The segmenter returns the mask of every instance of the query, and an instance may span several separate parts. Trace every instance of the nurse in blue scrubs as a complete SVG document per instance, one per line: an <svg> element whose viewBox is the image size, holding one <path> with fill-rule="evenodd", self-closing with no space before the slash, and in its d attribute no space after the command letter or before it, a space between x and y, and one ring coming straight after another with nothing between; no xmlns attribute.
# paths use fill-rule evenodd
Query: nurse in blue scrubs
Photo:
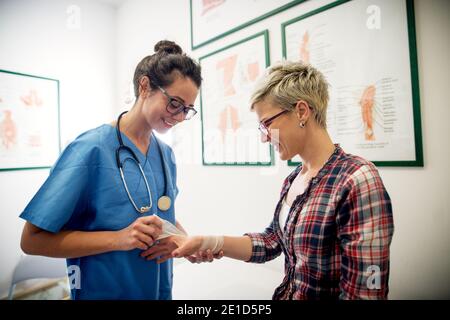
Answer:
<svg viewBox="0 0 450 320"><path fill-rule="evenodd" d="M22 250L28 254L67 258L67 263L71 271L79 273L73 279L71 294L73 299L171 299L173 265L169 253L162 253L159 260L142 259L141 254L151 246L162 232L162 218L183 229L175 219L174 202L178 193L176 182L176 168L171 148L156 138L152 131L163 133L195 115L194 105L202 79L199 65L184 53L176 43L168 41L160 41L155 46L155 54L146 57L137 65L134 76L136 102L130 111L120 115L120 128L117 121L88 131L82 134L65 149L52 169L48 178L20 216L27 221L24 227L21 244Z"/></svg>

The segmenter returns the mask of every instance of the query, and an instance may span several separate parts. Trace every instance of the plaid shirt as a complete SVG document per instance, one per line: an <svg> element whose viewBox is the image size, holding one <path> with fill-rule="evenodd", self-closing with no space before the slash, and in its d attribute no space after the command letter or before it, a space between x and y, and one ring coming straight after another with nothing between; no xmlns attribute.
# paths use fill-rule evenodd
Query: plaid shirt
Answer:
<svg viewBox="0 0 450 320"><path fill-rule="evenodd" d="M388 294L389 262L389 248L394 230L391 201L375 166L370 162L359 157L347 154L337 145L335 151L324 166L312 180L305 192L296 198L291 207L284 231L280 231L279 216L283 199L287 194L292 182L301 170L301 166L297 167L286 179L282 188L280 200L277 205L272 223L263 233L246 233L252 240L253 250L249 262L262 263L274 259L283 252L285 256L285 278L275 291L272 299L386 299Z"/></svg>

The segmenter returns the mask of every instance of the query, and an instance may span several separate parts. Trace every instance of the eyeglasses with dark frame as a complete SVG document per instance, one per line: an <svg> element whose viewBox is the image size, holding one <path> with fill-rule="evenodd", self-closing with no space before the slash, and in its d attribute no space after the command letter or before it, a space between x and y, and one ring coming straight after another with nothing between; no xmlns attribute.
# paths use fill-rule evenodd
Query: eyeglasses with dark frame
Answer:
<svg viewBox="0 0 450 320"><path fill-rule="evenodd" d="M168 98L168 102L166 106L166 109L170 114L175 115L179 114L179 113L183 112L185 117L185 120L189 120L197 114L197 111L193 108L195 107L188 107L186 106L180 101L176 98L168 94L166 90L159 86L158 87L164 95Z"/></svg>
<svg viewBox="0 0 450 320"><path fill-rule="evenodd" d="M290 110L284 110L280 112L273 116L268 119L261 121L258 128L262 134L263 134L267 137L270 137L269 127L274 120L280 116L288 112L290 112Z"/></svg>

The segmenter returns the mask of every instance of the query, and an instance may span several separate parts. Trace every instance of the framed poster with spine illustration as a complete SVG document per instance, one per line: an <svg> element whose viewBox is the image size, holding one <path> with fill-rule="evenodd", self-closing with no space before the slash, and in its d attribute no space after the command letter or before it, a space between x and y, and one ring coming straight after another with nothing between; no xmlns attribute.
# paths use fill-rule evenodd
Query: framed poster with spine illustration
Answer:
<svg viewBox="0 0 450 320"><path fill-rule="evenodd" d="M268 30L264 31L203 56L199 60L202 70L203 81L200 93L202 132L202 156L204 165L256 165L269 166L273 164L273 151L269 144L263 144L260 139L256 114L250 110L250 96L257 80L263 73L266 68L270 63Z"/></svg>
<svg viewBox="0 0 450 320"><path fill-rule="evenodd" d="M302 60L319 69L325 76L330 85L329 90L330 97L327 115L327 128L334 143L339 143L346 152L364 157L379 166L423 166L421 122L413 0L339 0L282 24L282 38L283 56L288 60ZM298 159L289 160L289 165L298 165Z"/></svg>
<svg viewBox="0 0 450 320"><path fill-rule="evenodd" d="M234 0L190 0L191 38L191 45L192 49L196 49L248 26L292 7L307 0L246 0L242 1Z"/></svg>
<svg viewBox="0 0 450 320"><path fill-rule="evenodd" d="M13 170L50 168L57 159L60 153L59 110L59 80L3 70L0 70L0 171Z"/></svg>

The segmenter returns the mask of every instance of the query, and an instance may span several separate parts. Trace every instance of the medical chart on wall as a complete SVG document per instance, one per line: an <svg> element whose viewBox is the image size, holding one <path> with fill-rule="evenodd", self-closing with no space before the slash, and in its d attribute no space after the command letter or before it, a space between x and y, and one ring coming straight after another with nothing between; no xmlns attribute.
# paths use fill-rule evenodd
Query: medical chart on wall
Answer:
<svg viewBox="0 0 450 320"><path fill-rule="evenodd" d="M250 111L250 96L257 81L269 64L268 41L268 31L260 33L200 58L203 80L200 94L201 102L202 132L203 144L203 164L208 165L272 165L272 150L270 146L261 142L256 113Z"/></svg>
<svg viewBox="0 0 450 320"><path fill-rule="evenodd" d="M289 8L306 0L246 0L242 1L238 0L190 0L191 16L191 40L192 48L197 48L211 41L224 36L229 33L233 32L276 13Z"/></svg>
<svg viewBox="0 0 450 320"><path fill-rule="evenodd" d="M0 70L0 170L10 170L27 169L51 167L57 159L60 151L59 132L59 82L56 80L16 73L8 71Z"/></svg>
<svg viewBox="0 0 450 320"><path fill-rule="evenodd" d="M323 8L282 24L283 40L283 54L289 60L301 60L311 64L323 72L329 83L330 99L327 116L327 127L334 143L339 143L346 152L361 156L380 165L422 165L422 151L420 127L420 112L418 95L417 70L415 43L410 37L415 25L408 24L407 11L413 2L401 0L355 0L353 1L338 1L330 8Z"/></svg>

